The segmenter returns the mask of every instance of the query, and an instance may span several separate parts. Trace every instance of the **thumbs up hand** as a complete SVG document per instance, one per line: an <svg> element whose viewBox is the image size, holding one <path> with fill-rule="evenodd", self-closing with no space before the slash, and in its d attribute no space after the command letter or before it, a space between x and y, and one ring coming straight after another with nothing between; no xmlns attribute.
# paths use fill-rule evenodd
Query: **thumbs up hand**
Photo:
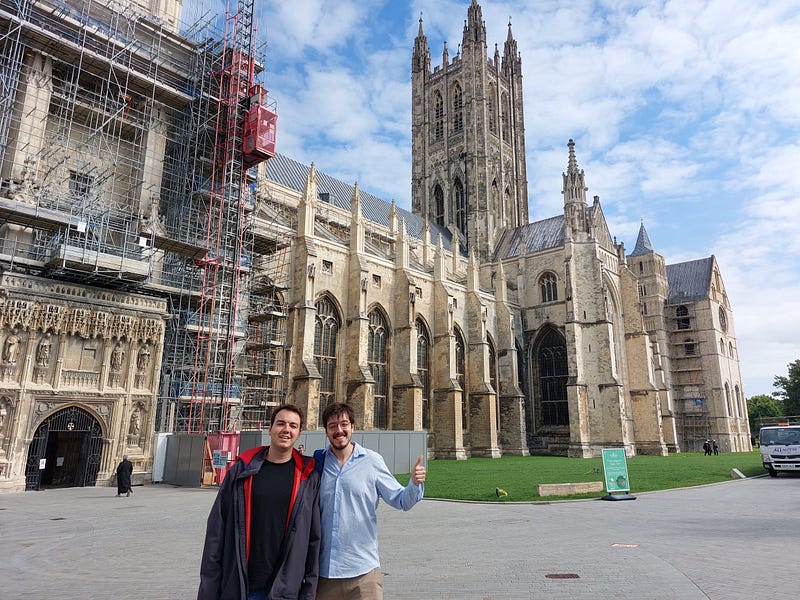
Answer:
<svg viewBox="0 0 800 600"><path fill-rule="evenodd" d="M415 485L418 485L424 482L426 477L426 469L423 463L423 455L420 455L417 460L413 468L412 473L412 480Z"/></svg>

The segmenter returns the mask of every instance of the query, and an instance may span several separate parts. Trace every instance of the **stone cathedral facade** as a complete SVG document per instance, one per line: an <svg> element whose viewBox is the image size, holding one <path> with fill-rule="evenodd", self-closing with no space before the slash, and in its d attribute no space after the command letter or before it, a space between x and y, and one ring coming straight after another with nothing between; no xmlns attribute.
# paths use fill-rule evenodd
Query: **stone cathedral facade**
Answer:
<svg viewBox="0 0 800 600"><path fill-rule="evenodd" d="M458 53L443 51L436 67L421 23L411 52L412 112L412 207L409 211L280 154L248 172L249 284L240 291L232 369L240 391L219 414L219 430L260 428L273 405L290 400L306 409L308 426L315 429L326 404L342 400L354 405L358 429L428 431L429 458L448 459L538 454L590 457L609 447L623 447L628 455L698 450L705 438L715 438L723 451L749 450L750 437L731 305L715 257L668 265L642 226L631 253L610 232L598 196L590 197L574 142L566 143L562 178L563 212L529 223L521 57L510 24L506 41L489 52L480 4L471 0ZM66 17L39 6L15 16L0 14L0 26L26 34L10 44L3 68L20 75L0 124L7 130L0 165L0 491L111 482L117 460L128 453L140 482L152 472L156 432L186 431L185 412L197 403L179 377L195 355L185 333L203 329L193 316L202 247L180 235L206 223L201 210L192 222L191 201L202 198L200 167L182 184L188 168L176 146L192 97L185 95L190 47L177 31L181 3L170 1L158 16L142 3L74 3ZM133 37L130 87L123 89L104 40L112 35ZM154 80L134 54L151 42L155 26L166 58ZM76 68L71 52L93 52L92 70ZM86 38L82 48L68 42L77 27Z"/></svg>

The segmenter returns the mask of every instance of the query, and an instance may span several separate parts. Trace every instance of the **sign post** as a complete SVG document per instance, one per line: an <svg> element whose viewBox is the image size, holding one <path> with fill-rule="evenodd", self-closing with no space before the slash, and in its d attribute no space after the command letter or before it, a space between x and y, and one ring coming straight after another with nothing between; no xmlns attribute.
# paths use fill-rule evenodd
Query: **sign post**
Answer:
<svg viewBox="0 0 800 600"><path fill-rule="evenodd" d="M625 454L624 449L620 448L602 449L602 456L604 475L604 479L607 495L602 498L604 500L632 500L637 498L630 494L630 487Z"/></svg>

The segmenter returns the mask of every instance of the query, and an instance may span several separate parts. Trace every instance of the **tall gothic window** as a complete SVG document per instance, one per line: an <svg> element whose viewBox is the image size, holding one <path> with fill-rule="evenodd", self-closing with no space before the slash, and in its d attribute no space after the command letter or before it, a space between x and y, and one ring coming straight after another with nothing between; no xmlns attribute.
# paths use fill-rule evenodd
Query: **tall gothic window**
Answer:
<svg viewBox="0 0 800 600"><path fill-rule="evenodd" d="M437 184L434 189L434 208L433 221L440 225L445 225L445 207L444 196L442 188Z"/></svg>
<svg viewBox="0 0 800 600"><path fill-rule="evenodd" d="M433 142L441 141L443 137L444 109L444 105L441 93L437 92L434 94L433 107L434 105L433 134Z"/></svg>
<svg viewBox="0 0 800 600"><path fill-rule="evenodd" d="M540 278L541 297L543 303L552 302L558 300L557 289L557 277L552 273L546 273Z"/></svg>
<svg viewBox="0 0 800 600"><path fill-rule="evenodd" d="M368 344L367 358L371 373L374 380L374 427L385 430L388 426L388 371L387 350L388 328L385 320L380 310L374 307L368 315L369 321Z"/></svg>
<svg viewBox="0 0 800 600"><path fill-rule="evenodd" d="M422 385L422 412L423 428L430 429L430 406L431 402L430 395L430 337L424 324L418 317L416 321L417 343L417 373Z"/></svg>
<svg viewBox="0 0 800 600"><path fill-rule="evenodd" d="M466 236L467 234L467 211L465 193L463 185L460 179L456 178L453 185L455 206L455 222L460 232Z"/></svg>
<svg viewBox="0 0 800 600"><path fill-rule="evenodd" d="M495 90L494 86L490 84L488 89L487 110L488 130L492 133L496 133L497 126L496 125L496 117L495 94Z"/></svg>
<svg viewBox="0 0 800 600"><path fill-rule="evenodd" d="M490 382L495 392L497 426L498 432L500 429L500 391L498 386L497 367L497 353L493 339L487 334L489 360L489 370Z"/></svg>
<svg viewBox="0 0 800 600"><path fill-rule="evenodd" d="M337 361L336 356L337 338L340 322L337 310L330 299L326 297L321 297L316 304L314 351L314 361L321 375L319 411L320 415L320 425L325 426L321 421L324 408L335 402L336 380L336 371Z"/></svg>
<svg viewBox="0 0 800 600"><path fill-rule="evenodd" d="M501 109L502 131L502 139L506 142L510 142L510 105L508 93L504 93L501 98Z"/></svg>
<svg viewBox="0 0 800 600"><path fill-rule="evenodd" d="M466 384L466 371L465 367L466 357L466 347L464 339L460 331L454 327L455 344L456 378L462 390L462 428L466 431L468 427L467 408L468 396Z"/></svg>
<svg viewBox="0 0 800 600"><path fill-rule="evenodd" d="M681 330L690 329L690 321L688 308L682 305L676 308L677 329Z"/></svg>
<svg viewBox="0 0 800 600"><path fill-rule="evenodd" d="M463 109L463 94L460 86L457 82L453 89L453 131L457 133L463 131L464 126Z"/></svg>
<svg viewBox="0 0 800 600"><path fill-rule="evenodd" d="M562 337L555 331L551 329L543 337L538 345L537 358L540 400L540 421L542 425L569 425L568 405L566 385L568 375L566 346Z"/></svg>

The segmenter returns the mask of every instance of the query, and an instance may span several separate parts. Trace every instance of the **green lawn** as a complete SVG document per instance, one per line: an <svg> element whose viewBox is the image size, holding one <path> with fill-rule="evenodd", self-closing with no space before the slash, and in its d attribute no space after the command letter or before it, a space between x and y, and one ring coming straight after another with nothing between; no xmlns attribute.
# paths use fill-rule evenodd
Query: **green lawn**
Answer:
<svg viewBox="0 0 800 600"><path fill-rule="evenodd" d="M433 460L428 463L428 472L425 488L425 497L432 498L485 501L546 501L564 498L555 496L542 497L538 496L538 483L577 483L603 480L601 458L580 459L574 458L533 456L529 457L507 456L499 459L475 458L464 461L446 460ZM632 495L640 492L697 485L731 480L731 468L737 468L748 477L765 474L758 451L743 453L722 453L717 456L705 456L701 453L679 453L666 456L636 456L628 459L627 464ZM573 498L588 498L604 496L605 492L568 497ZM508 496L498 498L495 491L498 487L508 492ZM408 475L397 478L406 483Z"/></svg>

